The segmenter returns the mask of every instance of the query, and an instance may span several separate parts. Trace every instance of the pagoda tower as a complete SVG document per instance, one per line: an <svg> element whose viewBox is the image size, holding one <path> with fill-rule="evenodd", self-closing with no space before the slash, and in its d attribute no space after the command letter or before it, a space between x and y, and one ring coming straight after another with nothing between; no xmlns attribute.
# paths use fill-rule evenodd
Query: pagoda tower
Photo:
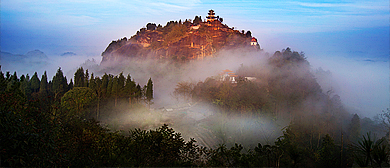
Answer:
<svg viewBox="0 0 390 168"><path fill-rule="evenodd" d="M212 10L209 10L208 16L205 18L207 18L207 22L208 22L211 21L209 22L217 20L217 17L215 15L214 10L210 9Z"/></svg>

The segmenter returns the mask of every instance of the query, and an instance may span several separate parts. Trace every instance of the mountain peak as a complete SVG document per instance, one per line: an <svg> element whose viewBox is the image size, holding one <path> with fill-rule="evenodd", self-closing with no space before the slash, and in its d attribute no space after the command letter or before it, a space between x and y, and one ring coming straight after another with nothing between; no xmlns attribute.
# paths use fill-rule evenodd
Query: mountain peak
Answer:
<svg viewBox="0 0 390 168"><path fill-rule="evenodd" d="M111 42L102 54L103 58L102 63L110 61L117 61L128 58L137 57L151 57L157 59L170 59L176 61L184 62L188 60L202 59L206 57L211 57L219 51L223 49L247 48L249 50L261 50L256 38L252 37L251 32L242 30L241 32L230 27L223 23L223 19L218 16L215 16L214 10L209 10L208 14L205 20L202 20L201 16L195 16L195 20L187 19L184 21L169 21L165 26L157 25L154 23L149 23L129 39L125 37L116 41Z"/></svg>
<svg viewBox="0 0 390 168"><path fill-rule="evenodd" d="M41 51L36 49L37 50L29 51L25 56L32 58L44 58L44 59L48 58L45 53Z"/></svg>

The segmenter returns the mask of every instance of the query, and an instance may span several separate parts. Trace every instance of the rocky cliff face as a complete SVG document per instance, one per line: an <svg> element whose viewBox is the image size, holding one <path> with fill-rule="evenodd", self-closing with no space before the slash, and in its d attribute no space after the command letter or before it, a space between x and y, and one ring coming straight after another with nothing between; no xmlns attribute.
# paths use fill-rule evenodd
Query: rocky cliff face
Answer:
<svg viewBox="0 0 390 168"><path fill-rule="evenodd" d="M156 25L148 22L147 28L141 28L135 35L128 39L126 37L116 41L112 41L102 54L103 58L102 63L121 60L134 57L141 58L167 59L182 62L190 60L202 59L206 57L211 57L215 55L215 53L223 49L234 49L236 48L245 47L249 50L260 50L260 46L256 43L256 45L251 44L252 37L250 32L240 32L231 28L224 24L219 20L212 21L193 23L189 21L182 22L172 21L168 22L166 26Z"/></svg>

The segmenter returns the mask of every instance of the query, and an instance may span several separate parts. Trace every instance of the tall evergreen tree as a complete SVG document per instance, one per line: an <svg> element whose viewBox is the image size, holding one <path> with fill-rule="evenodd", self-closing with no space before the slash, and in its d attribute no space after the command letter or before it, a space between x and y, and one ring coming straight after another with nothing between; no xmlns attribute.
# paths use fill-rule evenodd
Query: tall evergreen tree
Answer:
<svg viewBox="0 0 390 168"><path fill-rule="evenodd" d="M78 68L74 75L74 87L84 87L85 85L85 76L84 72L83 67L79 67L81 68Z"/></svg>
<svg viewBox="0 0 390 168"><path fill-rule="evenodd" d="M108 75L105 73L102 77L102 85L101 83L102 97L104 98L108 97L108 94L110 93L107 93L108 91L107 87L108 88L109 79L109 75Z"/></svg>
<svg viewBox="0 0 390 168"><path fill-rule="evenodd" d="M7 71L6 74L6 80L9 81L11 77L11 75L9 71Z"/></svg>
<svg viewBox="0 0 390 168"><path fill-rule="evenodd" d="M140 85L138 84L137 84L135 93L135 97L138 102L142 97L144 95L142 93L142 89Z"/></svg>
<svg viewBox="0 0 390 168"><path fill-rule="evenodd" d="M132 104L132 98L134 97L136 90L136 86L135 82L131 80L131 75L130 77L129 73L126 79L126 83L124 87L124 91L125 97L129 99L129 104Z"/></svg>
<svg viewBox="0 0 390 168"><path fill-rule="evenodd" d="M68 86L68 90L69 90L73 89L74 85L73 80L71 79Z"/></svg>
<svg viewBox="0 0 390 168"><path fill-rule="evenodd" d="M356 113L351 120L351 122L349 126L349 140L355 143L358 141L360 136L361 136L361 131L360 118Z"/></svg>
<svg viewBox="0 0 390 168"><path fill-rule="evenodd" d="M123 72L121 72L118 77L118 97L122 98L123 97L126 95L123 93L125 84L125 80L126 80L123 74Z"/></svg>
<svg viewBox="0 0 390 168"><path fill-rule="evenodd" d="M6 77L5 79L4 74L1 70L1 64L0 66L0 92L4 92L6 88L7 84Z"/></svg>
<svg viewBox="0 0 390 168"><path fill-rule="evenodd" d="M36 92L38 92L40 87L40 81L38 77L37 72L35 72L30 81L31 88L33 93Z"/></svg>
<svg viewBox="0 0 390 168"><path fill-rule="evenodd" d="M91 74L91 78L90 78L88 87L95 91L96 91L96 83L94 78L94 74L92 72Z"/></svg>
<svg viewBox="0 0 390 168"><path fill-rule="evenodd" d="M150 104L153 102L151 102L153 98L153 83L151 79L151 77L148 81L147 85L146 86L145 97L146 95L146 100L148 104L148 105L150 109Z"/></svg>
<svg viewBox="0 0 390 168"><path fill-rule="evenodd" d="M48 83L46 70L42 76L40 84L40 90L39 92L42 97L47 97L48 93Z"/></svg>
<svg viewBox="0 0 390 168"><path fill-rule="evenodd" d="M54 95L56 100L60 101L60 99L65 93L68 89L68 85L66 77L64 77L63 73L61 69L62 68L59 68L56 73L52 80L52 87Z"/></svg>
<svg viewBox="0 0 390 168"><path fill-rule="evenodd" d="M96 117L97 121L99 119L100 107L100 101L102 97L102 80L98 77L95 78L93 84L94 82L97 98L97 102L96 113Z"/></svg>
<svg viewBox="0 0 390 168"><path fill-rule="evenodd" d="M84 81L85 79L84 83L84 87L89 87L89 73L88 68L85 72L85 76Z"/></svg>
<svg viewBox="0 0 390 168"><path fill-rule="evenodd" d="M107 89L107 94L106 92L107 96L107 97L111 97L112 95L113 81L114 80L112 76L110 75L109 74Z"/></svg>
<svg viewBox="0 0 390 168"><path fill-rule="evenodd" d="M32 89L31 88L30 78L28 74L27 73L25 80L24 78L23 82L21 82L21 90L27 98L31 98Z"/></svg>
<svg viewBox="0 0 390 168"><path fill-rule="evenodd" d="M14 92L16 91L20 91L20 83L18 77L17 79L17 75L16 70L13 75L10 78L7 84L7 91Z"/></svg>
<svg viewBox="0 0 390 168"><path fill-rule="evenodd" d="M112 83L112 87L111 94L114 98L115 102L115 106L117 105L117 101L119 93L120 85L119 87L119 82L118 82L119 80L117 76L115 76L112 81L113 81Z"/></svg>

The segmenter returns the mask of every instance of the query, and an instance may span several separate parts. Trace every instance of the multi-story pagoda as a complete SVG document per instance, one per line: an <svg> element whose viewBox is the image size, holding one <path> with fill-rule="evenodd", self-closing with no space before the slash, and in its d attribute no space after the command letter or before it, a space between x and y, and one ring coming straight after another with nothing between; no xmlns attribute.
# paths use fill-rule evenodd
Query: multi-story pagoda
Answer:
<svg viewBox="0 0 390 168"><path fill-rule="evenodd" d="M213 21L218 20L218 17L215 16L214 10L210 9L212 10L209 10L208 16L205 18L207 18L207 22L208 22L211 21L209 22Z"/></svg>

